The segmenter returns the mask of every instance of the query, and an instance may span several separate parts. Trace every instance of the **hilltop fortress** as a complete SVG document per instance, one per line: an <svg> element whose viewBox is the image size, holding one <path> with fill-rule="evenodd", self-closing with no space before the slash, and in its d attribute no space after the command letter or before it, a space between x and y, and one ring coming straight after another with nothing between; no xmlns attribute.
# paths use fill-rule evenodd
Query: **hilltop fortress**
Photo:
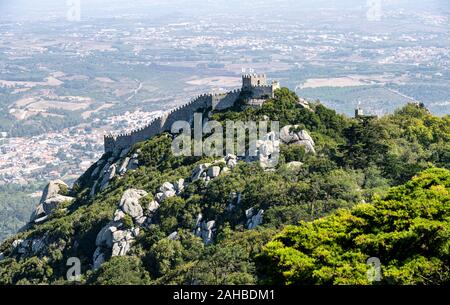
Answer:
<svg viewBox="0 0 450 305"><path fill-rule="evenodd" d="M224 93L206 94L201 95L192 100L188 103L175 108L150 122L147 126L125 134L112 135L105 135L104 142L105 152L117 152L130 147L136 143L144 141L156 135L166 131L170 131L173 123L177 121L186 121L190 122L195 112L197 112L202 109L212 108L214 110L223 110L232 107L243 93L248 100L247 103L250 106L261 106L264 101L273 97L276 89L280 88L279 81L274 81L268 86L266 75L250 74L242 75L242 88Z"/></svg>

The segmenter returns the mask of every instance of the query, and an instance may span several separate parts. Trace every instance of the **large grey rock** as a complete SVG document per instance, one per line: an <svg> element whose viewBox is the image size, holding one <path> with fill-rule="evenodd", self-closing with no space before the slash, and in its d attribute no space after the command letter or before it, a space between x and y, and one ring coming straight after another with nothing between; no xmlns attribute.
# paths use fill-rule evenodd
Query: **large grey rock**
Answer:
<svg viewBox="0 0 450 305"><path fill-rule="evenodd" d="M225 158L226 164L229 168L234 168L237 164L237 160L238 162L237 156L232 154L228 154Z"/></svg>
<svg viewBox="0 0 450 305"><path fill-rule="evenodd" d="M205 245L211 244L213 240L214 236L215 226L215 221L213 220L211 221L203 221L199 222L197 226L195 231L195 235L201 237Z"/></svg>
<svg viewBox="0 0 450 305"><path fill-rule="evenodd" d="M105 260L105 255L102 251L102 249L101 247L97 247L93 255L93 270L96 270L101 267Z"/></svg>
<svg viewBox="0 0 450 305"><path fill-rule="evenodd" d="M22 243L25 240L21 239L16 239L18 240L14 240L11 247L13 248L11 250L13 251L19 247Z"/></svg>
<svg viewBox="0 0 450 305"><path fill-rule="evenodd" d="M0 262L4 260L5 258L4 253L0 253Z"/></svg>
<svg viewBox="0 0 450 305"><path fill-rule="evenodd" d="M141 216L143 217L140 217L136 219L135 220L136 225L141 226L146 226L151 218L145 216Z"/></svg>
<svg viewBox="0 0 450 305"><path fill-rule="evenodd" d="M34 222L38 219L43 217L46 216L43 205L41 202L35 209L30 217L30 222Z"/></svg>
<svg viewBox="0 0 450 305"><path fill-rule="evenodd" d="M95 181L91 189L90 194L89 193L90 198L94 198L96 191L98 183L98 181Z"/></svg>
<svg viewBox="0 0 450 305"><path fill-rule="evenodd" d="M119 169L118 173L121 175L124 175L126 172L127 171L130 160L129 156L128 158L127 156L122 163L122 164Z"/></svg>
<svg viewBox="0 0 450 305"><path fill-rule="evenodd" d="M215 221L213 219L212 221L208 221L206 224L205 228L207 229L205 230L211 230L213 229L215 225Z"/></svg>
<svg viewBox="0 0 450 305"><path fill-rule="evenodd" d="M200 227L199 226L203 218L203 216L200 212L197 216L196 223L196 227Z"/></svg>
<svg viewBox="0 0 450 305"><path fill-rule="evenodd" d="M108 170L111 165L109 162L106 162L103 166L101 170L100 171L100 176L104 176L105 174L105 172L106 174Z"/></svg>
<svg viewBox="0 0 450 305"><path fill-rule="evenodd" d="M110 180L114 178L116 174L116 166L117 165L114 164L110 165L106 171L107 172L104 172L100 188L100 191L103 191L108 187Z"/></svg>
<svg viewBox="0 0 450 305"><path fill-rule="evenodd" d="M113 232L117 231L117 226L121 225L120 224L119 222L114 222L112 221L102 228L98 234L97 233L96 242L96 246L99 247L106 247L111 248L113 244Z"/></svg>
<svg viewBox="0 0 450 305"><path fill-rule="evenodd" d="M297 102L298 104L304 108L309 110L312 111L312 109L311 109L308 101L304 99L300 98L299 98Z"/></svg>
<svg viewBox="0 0 450 305"><path fill-rule="evenodd" d="M185 184L185 180L181 178L179 180L174 183L174 188L176 193L178 194L184 190Z"/></svg>
<svg viewBox="0 0 450 305"><path fill-rule="evenodd" d="M118 256L123 256L127 255L127 254L131 248L131 242L126 240L114 244L112 248L112 252L111 256L113 257Z"/></svg>
<svg viewBox="0 0 450 305"><path fill-rule="evenodd" d="M126 215L123 211L118 209L119 210L116 210L113 217L113 221L117 221L115 222L122 220L125 216Z"/></svg>
<svg viewBox="0 0 450 305"><path fill-rule="evenodd" d="M42 236L44 237L33 239L31 242L31 250L33 255L35 255L37 254L46 247L46 236Z"/></svg>
<svg viewBox="0 0 450 305"><path fill-rule="evenodd" d="M66 183L59 179L57 180L50 181L44 189L43 192L40 202L42 203L46 201L46 200L55 196L59 194L62 190L62 188L64 188L68 189L68 187Z"/></svg>
<svg viewBox="0 0 450 305"><path fill-rule="evenodd" d="M137 237L138 236L140 232L140 228L136 227L137 228L133 228L131 231L131 232L133 236L133 237Z"/></svg>
<svg viewBox="0 0 450 305"><path fill-rule="evenodd" d="M297 135L299 138L299 140L305 141L309 141L314 147L315 143L311 136L310 136L306 130L301 130L301 131L297 133Z"/></svg>
<svg viewBox="0 0 450 305"><path fill-rule="evenodd" d="M143 210L140 204L139 203L139 199L147 195L147 192L143 190L131 189L129 189L124 192L120 201L119 206L122 210L124 212L134 218L138 218L142 216L143 216Z"/></svg>
<svg viewBox="0 0 450 305"><path fill-rule="evenodd" d="M288 144L299 140L298 137L294 131L291 131L292 128L296 128L297 125L293 126L294 125L286 125L288 126L284 126L280 131L279 136L280 134L280 139L284 144Z"/></svg>
<svg viewBox="0 0 450 305"><path fill-rule="evenodd" d="M176 240L178 237L178 232L176 231L172 233L167 237L169 240Z"/></svg>
<svg viewBox="0 0 450 305"><path fill-rule="evenodd" d="M101 167L99 166L97 166L91 174L91 176L92 178L97 176L100 172Z"/></svg>
<svg viewBox="0 0 450 305"><path fill-rule="evenodd" d="M105 162L104 160L101 160L96 163L96 165L97 165L93 172L91 173L91 177L93 178L97 176L102 173L103 173L102 171L104 170Z"/></svg>
<svg viewBox="0 0 450 305"><path fill-rule="evenodd" d="M254 208L252 207L248 209L245 211L246 218L248 219L252 217L254 213Z"/></svg>
<svg viewBox="0 0 450 305"><path fill-rule="evenodd" d="M206 173L204 172L212 165L209 163L204 163L206 164L201 164L195 167L192 172L191 177L191 181L193 181L193 182L203 177L206 177Z"/></svg>
<svg viewBox="0 0 450 305"><path fill-rule="evenodd" d="M48 199L44 201L43 206L44 211L46 215L51 215L52 212L56 209L63 203L66 202L70 202L74 200L74 198L68 196L56 195L54 197L48 198Z"/></svg>
<svg viewBox="0 0 450 305"><path fill-rule="evenodd" d="M174 191L175 189L173 184L169 182L164 182L162 186L160 187L160 191L164 193L164 192L169 191Z"/></svg>
<svg viewBox="0 0 450 305"><path fill-rule="evenodd" d="M135 170L139 167L139 163L138 156L137 154L134 154L132 158L130 160L127 167L127 170Z"/></svg>
<svg viewBox="0 0 450 305"><path fill-rule="evenodd" d="M316 154L316 152L314 146L311 141L305 140L300 140L298 141L293 143L293 144L303 146L305 150L305 152L312 153L312 154Z"/></svg>
<svg viewBox="0 0 450 305"><path fill-rule="evenodd" d="M290 170L296 170L302 167L303 165L303 163L298 161L291 161L293 162L286 163L286 168Z"/></svg>
<svg viewBox="0 0 450 305"><path fill-rule="evenodd" d="M218 166L213 166L209 168L207 174L211 179L218 177L220 174L221 168Z"/></svg>
<svg viewBox="0 0 450 305"><path fill-rule="evenodd" d="M112 256L122 256L126 255L131 248L132 244L134 241L134 234L136 233L134 229L129 230L117 231L113 233L113 237ZM138 231L137 234L139 233Z"/></svg>
<svg viewBox="0 0 450 305"><path fill-rule="evenodd" d="M236 206L240 205L241 201L241 197L242 197L240 192L236 193L237 192L234 192L230 193L230 200L228 201L228 205L227 207L228 211L232 211Z"/></svg>
<svg viewBox="0 0 450 305"><path fill-rule="evenodd" d="M147 208L148 211L152 213L156 211L159 207L160 206L158 202L156 200L152 200L154 201L150 202Z"/></svg>
<svg viewBox="0 0 450 305"><path fill-rule="evenodd" d="M68 185L61 180L54 180L50 181L44 189L40 201L39 205L37 206L35 210L32 214L30 218L30 222L35 222L39 219L43 220L43 217L51 215L51 214L58 206L64 202L75 200L72 197L66 196L60 194L64 189L68 189Z"/></svg>
<svg viewBox="0 0 450 305"><path fill-rule="evenodd" d="M171 191L160 192L155 195L155 198L157 202L162 203L165 199L176 196L176 192L173 190L169 190Z"/></svg>
<svg viewBox="0 0 450 305"><path fill-rule="evenodd" d="M306 130L296 131L300 127L297 125L287 125L280 130L280 140L285 144L291 144L300 145L304 147L306 152L316 154L315 147L315 142Z"/></svg>
<svg viewBox="0 0 450 305"><path fill-rule="evenodd" d="M125 239L127 233L126 231L118 230L117 230L112 233L112 239L113 243L116 243L121 241Z"/></svg>
<svg viewBox="0 0 450 305"><path fill-rule="evenodd" d="M269 168L274 168L278 164L280 151L280 142L275 132L271 132L264 136L263 140L251 141L246 160L247 162L258 161L263 169Z"/></svg>
<svg viewBox="0 0 450 305"><path fill-rule="evenodd" d="M263 218L264 210L260 209L257 214L253 215L247 222L247 228L249 229L253 229L255 228L263 222Z"/></svg>

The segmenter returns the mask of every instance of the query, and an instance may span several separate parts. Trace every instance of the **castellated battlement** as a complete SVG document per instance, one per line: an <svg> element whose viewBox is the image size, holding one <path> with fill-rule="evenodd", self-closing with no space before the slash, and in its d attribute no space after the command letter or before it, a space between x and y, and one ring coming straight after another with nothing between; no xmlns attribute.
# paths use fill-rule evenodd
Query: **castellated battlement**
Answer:
<svg viewBox="0 0 450 305"><path fill-rule="evenodd" d="M240 97L242 92L244 92L254 99L265 99L274 97L274 91L279 88L279 82L272 82L272 86L267 84L267 79L265 75L249 74L242 76L242 89L236 89L232 91L220 93L216 93L202 94L191 100L187 103L176 107L165 113L160 117L153 119L150 123L143 127L126 133L105 135L104 142L105 152L116 152L130 147L136 143L146 140L165 131L170 131L173 123L177 121L186 121L190 122L195 112L197 112L202 109L212 108L214 110L223 110L232 107Z"/></svg>

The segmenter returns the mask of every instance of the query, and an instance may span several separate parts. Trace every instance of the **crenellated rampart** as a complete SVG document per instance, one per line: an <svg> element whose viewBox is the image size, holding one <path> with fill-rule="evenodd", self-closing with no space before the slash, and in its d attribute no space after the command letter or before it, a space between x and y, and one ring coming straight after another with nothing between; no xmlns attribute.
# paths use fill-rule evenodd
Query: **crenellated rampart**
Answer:
<svg viewBox="0 0 450 305"><path fill-rule="evenodd" d="M273 97L275 89L279 88L279 83L277 82L267 85L265 75L249 74L243 76L243 84L242 89L238 89L225 93L203 94L183 105L177 107L150 122L147 126L127 133L113 135L105 135L104 142L105 152L119 151L130 147L136 143L146 140L165 131L170 131L174 122L179 121L186 121L190 122L195 112L197 112L201 109L211 108L214 110L223 110L232 107L240 97L242 91L248 92L252 98L264 99Z"/></svg>
<svg viewBox="0 0 450 305"><path fill-rule="evenodd" d="M106 135L104 139L105 152L111 152L131 147L134 144L148 139L163 132L170 130L174 122L179 121L190 121L194 114L201 109L211 108L214 110L222 110L233 106L239 97L241 90L237 89L226 93L203 94L183 105L177 107L150 122L147 126L127 133Z"/></svg>

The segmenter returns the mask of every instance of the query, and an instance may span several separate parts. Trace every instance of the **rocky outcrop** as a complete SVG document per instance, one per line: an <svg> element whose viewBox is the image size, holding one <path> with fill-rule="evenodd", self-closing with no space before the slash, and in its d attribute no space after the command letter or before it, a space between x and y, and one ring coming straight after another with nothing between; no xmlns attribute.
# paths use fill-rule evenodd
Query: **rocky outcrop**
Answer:
<svg viewBox="0 0 450 305"><path fill-rule="evenodd" d="M227 154L224 159L226 163L226 166L232 169L237 165L238 159L236 155L231 154Z"/></svg>
<svg viewBox="0 0 450 305"><path fill-rule="evenodd" d="M106 258L105 254L103 253L101 248L99 247L97 247L93 255L93 265L92 269L96 270L105 262Z"/></svg>
<svg viewBox="0 0 450 305"><path fill-rule="evenodd" d="M221 169L219 166L212 166L208 169L207 173L207 177L208 176L212 179L213 179L219 176Z"/></svg>
<svg viewBox="0 0 450 305"><path fill-rule="evenodd" d="M264 211L265 210L261 209L257 211L259 212L255 213L254 208L251 208L247 210L246 209L245 213L247 220L247 228L249 229L253 229L255 228L263 222L263 217Z"/></svg>
<svg viewBox="0 0 450 305"><path fill-rule="evenodd" d="M101 229L97 236L96 241L96 245L97 247L93 255L93 262L92 269L98 269L108 256L122 256L127 255L135 239L139 233L139 228L132 228L128 229L123 227L123 224L120 220L118 221L113 220Z"/></svg>
<svg viewBox="0 0 450 305"><path fill-rule="evenodd" d="M116 166L115 164L109 165L109 163L108 162L105 166L102 177L103 177L101 182L100 185L100 191L104 191L108 186L110 181L111 180L115 177L116 173Z"/></svg>
<svg viewBox="0 0 450 305"><path fill-rule="evenodd" d="M139 203L139 199L147 195L148 193L143 190L129 189L125 191L125 192L122 196L121 200L120 201L119 206L124 213L130 215L133 219L137 219L143 216L143 210L140 204Z"/></svg>
<svg viewBox="0 0 450 305"><path fill-rule="evenodd" d="M303 163L298 161L294 161L286 163L286 168L290 170L296 170L300 169L303 165Z"/></svg>
<svg viewBox="0 0 450 305"><path fill-rule="evenodd" d="M169 182L165 182L160 188L160 192L156 194L156 201L160 203L161 202L165 200L167 198L174 197L177 193L173 184ZM183 188L185 187L183 186L182 186Z"/></svg>
<svg viewBox="0 0 450 305"><path fill-rule="evenodd" d="M105 162L104 160L100 160L95 164L97 164L96 168L92 171L91 176L91 178L97 177L100 173L102 169L103 165L104 167Z"/></svg>
<svg viewBox="0 0 450 305"><path fill-rule="evenodd" d="M122 226L122 223L118 221L112 221L107 224L107 225L103 227L97 235L95 243L97 247L101 247L112 248L113 244L112 237L112 233L116 231L118 227Z"/></svg>
<svg viewBox="0 0 450 305"><path fill-rule="evenodd" d="M40 223L46 220L48 216L52 214L52 212L58 208L61 204L65 202L74 200L74 198L68 196L62 195L67 193L68 189L67 184L60 180L49 181L48 185L44 189L42 196L38 205L35 209L30 218L30 222L36 223Z"/></svg>
<svg viewBox="0 0 450 305"><path fill-rule="evenodd" d="M147 196L147 192L143 190L131 189L126 190L123 194L111 221L101 229L96 238L96 249L93 255L93 269L98 269L106 259L111 256L118 256L127 255L133 243L141 228L145 228L151 224L151 220L154 214L164 202L167 199L179 195L185 188L188 185L184 179L180 179L174 182L165 182L160 186L159 191L144 209L139 202L141 198ZM227 155L225 158L217 160L212 163L201 164L194 168L190 177L192 182L201 179L207 182L213 179L235 167L237 163L237 157L233 155ZM194 232L197 236L201 237L205 244L209 244L213 241L215 229L215 221L201 221L202 217L200 213ZM133 228L124 228L123 221L127 214L133 219ZM177 239L179 234L175 231L166 238L170 239ZM118 172L121 173L126 164L125 160ZM133 155L130 161L138 157ZM108 162L105 166L112 167ZM240 193L238 199L240 202Z"/></svg>
<svg viewBox="0 0 450 305"><path fill-rule="evenodd" d="M136 170L139 166L139 158L140 150L137 150L137 152L133 154L131 158L128 163L127 167L127 171L130 170Z"/></svg>
<svg viewBox="0 0 450 305"><path fill-rule="evenodd" d="M172 240L177 240L179 236L178 237L178 232L176 231L172 232L167 238L167 239Z"/></svg>
<svg viewBox="0 0 450 305"><path fill-rule="evenodd" d="M213 241L215 229L215 224L217 223L213 220L209 221L202 221L203 216L200 213L197 218L197 223L196 227L194 231L194 234L202 239L205 245L211 244Z"/></svg>
<svg viewBox="0 0 450 305"><path fill-rule="evenodd" d="M90 194L89 193L90 198L94 198L97 188L98 184L98 181L95 181L91 189Z"/></svg>
<svg viewBox="0 0 450 305"><path fill-rule="evenodd" d="M54 180L49 182L47 186L44 189L41 199L41 201L44 201L55 196L59 194L65 189L67 190L68 188L67 184L61 180L57 179L59 180Z"/></svg>
<svg viewBox="0 0 450 305"><path fill-rule="evenodd" d="M137 169L139 165L139 161L138 158L141 151L138 149L131 157L127 156L131 149L127 148L120 151L115 154L106 161L101 159L98 163L97 161L97 166L92 173L91 177L96 179L91 189L90 193L90 197L93 198L97 191L103 192L109 185L111 180L116 177L120 177L125 175L127 171Z"/></svg>
<svg viewBox="0 0 450 305"><path fill-rule="evenodd" d="M279 159L280 147L279 149L280 142L276 133L271 131L270 133L266 134L262 140L256 140L249 144L250 147L247 153L246 162L252 162L256 161L259 162L261 167L265 169L268 168L274 168L278 163Z"/></svg>
<svg viewBox="0 0 450 305"><path fill-rule="evenodd" d="M97 235L96 240L96 249L93 255L93 261L92 268L95 269L99 268L106 259L111 256L124 256L129 252L135 239L140 234L140 226L145 226L150 217L144 215L144 210L139 202L141 198L148 195L147 191L135 189L128 189L123 194L118 204L118 209L114 212L113 219L102 228ZM133 219L133 226L130 228L125 226L123 221L127 214L129 216ZM151 210L155 211L158 207L155 207Z"/></svg>
<svg viewBox="0 0 450 305"><path fill-rule="evenodd" d="M241 193L238 193L234 192L230 194L230 200L228 201L227 210L230 211L234 210L236 207L240 205L241 201Z"/></svg>
<svg viewBox="0 0 450 305"><path fill-rule="evenodd" d="M206 163L197 165L192 171L190 179L192 183L198 180L202 180L207 182L218 177L222 174L224 174L228 172L237 165L237 156L230 154L225 157L226 158L219 159L211 163Z"/></svg>
<svg viewBox="0 0 450 305"><path fill-rule="evenodd" d="M206 164L201 164L195 167L192 172L191 177L191 181L194 182L202 178L205 180L206 178L206 173L205 171L212 165L209 163L204 163Z"/></svg>
<svg viewBox="0 0 450 305"><path fill-rule="evenodd" d="M11 253L15 253L21 257L26 257L35 256L41 254L44 250L48 248L48 242L49 244L48 238L46 233L42 236L33 238L21 239L14 240L11 247Z"/></svg>
<svg viewBox="0 0 450 305"><path fill-rule="evenodd" d="M30 222L37 223L38 218L40 221L41 222L47 218L47 216L45 213L44 208L42 203L39 203L33 212L30 218Z"/></svg>
<svg viewBox="0 0 450 305"><path fill-rule="evenodd" d="M130 162L130 158L128 157L126 157L123 161L120 167L118 173L120 174L118 175L123 175L127 172L128 166Z"/></svg>
<svg viewBox="0 0 450 305"><path fill-rule="evenodd" d="M312 110L307 100L300 98L299 98L297 102L300 106L311 111L312 111Z"/></svg>
<svg viewBox="0 0 450 305"><path fill-rule="evenodd" d="M118 230L112 233L112 239L113 243L111 256L123 256L127 254L131 247L132 243L133 243L135 238L139 235L140 229L138 228L132 228L134 229L122 230Z"/></svg>
<svg viewBox="0 0 450 305"><path fill-rule="evenodd" d="M311 136L310 136L306 130L299 130L299 125L287 125L280 130L280 140L285 144L289 144L300 145L304 147L306 152L316 154L315 147L315 143Z"/></svg>
<svg viewBox="0 0 450 305"><path fill-rule="evenodd" d="M43 205L43 208L46 215L51 215L51 214L58 206L64 202L74 200L74 198L66 196L58 195L55 196L44 201L42 205Z"/></svg>

